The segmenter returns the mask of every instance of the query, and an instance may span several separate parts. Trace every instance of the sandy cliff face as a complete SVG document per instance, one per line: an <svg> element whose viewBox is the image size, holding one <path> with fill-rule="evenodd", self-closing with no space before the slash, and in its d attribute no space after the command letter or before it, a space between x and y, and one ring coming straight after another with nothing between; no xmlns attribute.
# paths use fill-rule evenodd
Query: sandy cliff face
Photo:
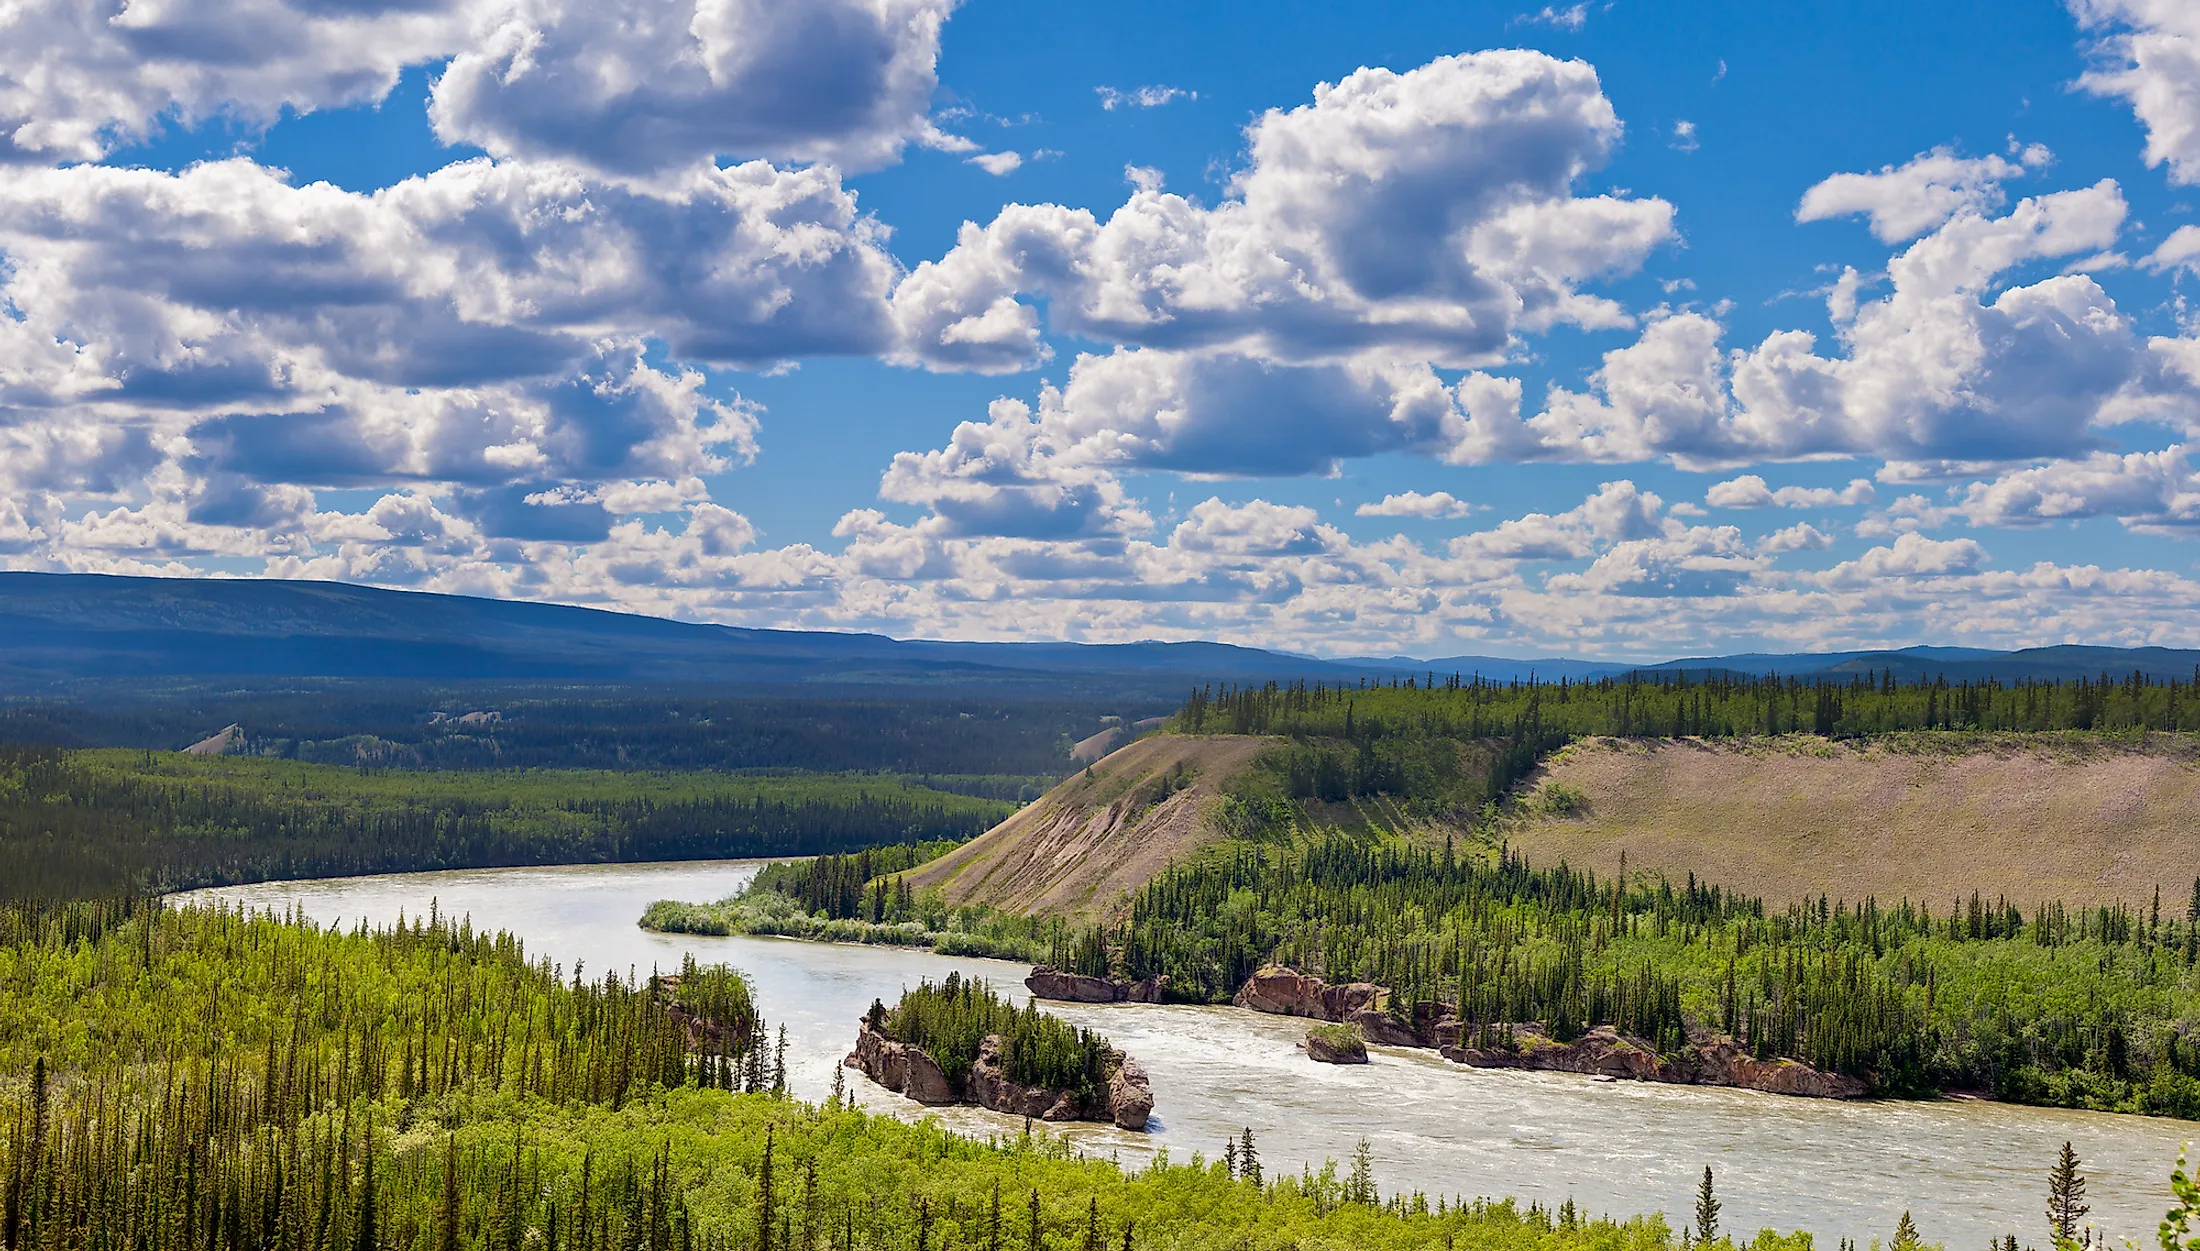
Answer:
<svg viewBox="0 0 2200 1251"><path fill-rule="evenodd" d="M1778 906L1837 886L1848 899L1946 899L1955 892L2100 904L2146 898L2155 887L2178 899L2191 887L2194 840L2190 815L2200 803L2200 748L2190 735L2154 735L2136 744L2050 737L2026 741L1926 735L1840 742L1799 735L1775 740L1583 741L1553 756L1525 807L1535 815L1507 834L1510 846L1539 866L1559 863L1613 877L1624 852L1631 873L1661 872L1677 883L1688 874ZM1577 796L1561 814L1539 800L1554 786Z"/></svg>
<svg viewBox="0 0 2200 1251"><path fill-rule="evenodd" d="M903 876L914 889L938 888L952 904L980 903L1014 913L1037 913L1071 919L1105 916L1174 861L1219 837L1202 815L1221 785L1271 742L1260 738L1157 735L1118 749L977 839Z"/></svg>

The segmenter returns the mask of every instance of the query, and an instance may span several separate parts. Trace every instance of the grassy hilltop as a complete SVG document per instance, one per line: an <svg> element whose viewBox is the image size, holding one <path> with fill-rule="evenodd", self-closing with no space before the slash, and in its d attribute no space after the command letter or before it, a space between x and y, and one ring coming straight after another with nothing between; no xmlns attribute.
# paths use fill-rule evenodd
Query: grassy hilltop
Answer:
<svg viewBox="0 0 2200 1251"><path fill-rule="evenodd" d="M1806 736L1737 742L1588 740L1558 751L1523 800L1523 819L1506 831L1512 845L1534 860L1616 873L1622 852L1632 868L1710 881L1780 901L1818 895L1940 901L1973 892L2025 902L2148 903L2157 889L2179 904L2200 866L2200 745L2187 736L2156 733L2137 740L2074 734L2031 735L1919 732L1849 742Z"/></svg>

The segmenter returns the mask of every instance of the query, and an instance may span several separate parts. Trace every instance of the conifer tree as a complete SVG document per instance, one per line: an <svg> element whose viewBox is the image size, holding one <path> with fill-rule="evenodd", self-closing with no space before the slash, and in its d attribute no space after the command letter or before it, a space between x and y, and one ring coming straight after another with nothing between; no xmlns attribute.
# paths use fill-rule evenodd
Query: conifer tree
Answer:
<svg viewBox="0 0 2200 1251"><path fill-rule="evenodd" d="M776 1123L767 1123L767 1136L758 1176L757 1203L757 1231L755 1241L756 1251L774 1251L774 1156Z"/></svg>
<svg viewBox="0 0 2200 1251"><path fill-rule="evenodd" d="M1708 1244L1717 1237L1718 1221L1722 1203L1715 1197L1713 1172L1711 1167L1706 1165L1697 1193L1695 1205L1695 1227L1698 1241Z"/></svg>
<svg viewBox="0 0 2200 1251"><path fill-rule="evenodd" d="M358 1215L355 1224L354 1251L376 1251L379 1245L377 1203L374 1168L372 1123L370 1119L366 1126L362 1148L362 1182ZM214 1240L210 1232L209 1245Z"/></svg>
<svg viewBox="0 0 2200 1251"><path fill-rule="evenodd" d="M1918 1251L1924 1244L1909 1210L1903 1210L1888 1251Z"/></svg>
<svg viewBox="0 0 2200 1251"><path fill-rule="evenodd" d="M2050 1185L2046 1212L2052 1240L2059 1247L2077 1242L2081 1222L2091 1209L2084 1201L2086 1180L2079 1170L2079 1160L2070 1141L2066 1141L2050 1174Z"/></svg>
<svg viewBox="0 0 2200 1251"><path fill-rule="evenodd" d="M460 1244L459 1227L458 1174L455 1133L447 1133L443 1173L443 1189L438 1221L439 1245L440 1251L457 1251ZM587 1188L585 1182L581 1193L586 1196Z"/></svg>
<svg viewBox="0 0 2200 1251"><path fill-rule="evenodd" d="M1346 1198L1348 1202L1372 1205L1378 1200L1373 1176L1371 1147L1367 1139L1363 1136L1356 1145L1347 1184Z"/></svg>
<svg viewBox="0 0 2200 1251"><path fill-rule="evenodd" d="M1029 1251L1042 1251L1042 1228L1040 1199L1038 1190L1035 1186L1030 1192L1028 1211L1028 1243Z"/></svg>
<svg viewBox="0 0 2200 1251"><path fill-rule="evenodd" d="M1255 1145L1253 1133L1248 1125L1243 1131L1238 1153L1238 1166L1240 1178L1251 1183L1257 1187L1261 1185L1263 1180L1261 1167Z"/></svg>

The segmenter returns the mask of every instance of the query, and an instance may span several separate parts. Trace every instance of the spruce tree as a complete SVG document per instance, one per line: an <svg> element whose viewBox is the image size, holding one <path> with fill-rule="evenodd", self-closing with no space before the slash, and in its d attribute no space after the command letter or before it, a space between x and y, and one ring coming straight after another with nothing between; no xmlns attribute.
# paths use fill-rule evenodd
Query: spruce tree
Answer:
<svg viewBox="0 0 2200 1251"><path fill-rule="evenodd" d="M1347 1185L1346 1198L1348 1202L1372 1205L1378 1200L1373 1176L1371 1148L1367 1139L1363 1136L1358 1142L1355 1149Z"/></svg>
<svg viewBox="0 0 2200 1251"><path fill-rule="evenodd" d="M440 1251L457 1251L460 1244L457 1163L455 1133L447 1134L443 1174L443 1189L438 1221ZM586 1195L584 1162L583 1204Z"/></svg>
<svg viewBox="0 0 2200 1251"><path fill-rule="evenodd" d="M774 1251L774 1157L776 1124L768 1121L766 1142L758 1175L757 1204L757 1230L755 1240L756 1251Z"/></svg>
<svg viewBox="0 0 2200 1251"><path fill-rule="evenodd" d="M1255 1146L1253 1133L1248 1125L1243 1131L1238 1153L1238 1165L1239 1177L1257 1187L1261 1185L1263 1180L1261 1167Z"/></svg>
<svg viewBox="0 0 2200 1251"><path fill-rule="evenodd" d="M354 1251L375 1251L379 1246L377 1200L374 1168L372 1126L371 1120L367 1122L362 1149L362 1166L363 1170L359 1208L355 1226ZM208 1241L210 1246L214 1240L210 1233Z"/></svg>
<svg viewBox="0 0 2200 1251"><path fill-rule="evenodd" d="M1713 1169L1706 1165L1697 1193L1695 1207L1695 1231L1699 1242L1708 1244L1717 1237L1718 1220L1722 1204L1715 1198Z"/></svg>
<svg viewBox="0 0 2200 1251"><path fill-rule="evenodd" d="M1918 1251L1923 1245L1921 1237L1909 1211L1904 1209L1888 1251Z"/></svg>
<svg viewBox="0 0 2200 1251"><path fill-rule="evenodd" d="M1028 1211L1028 1243L1029 1251L1042 1251L1042 1225L1039 1191L1035 1187L1030 1191Z"/></svg>
<svg viewBox="0 0 2200 1251"><path fill-rule="evenodd" d="M2079 1170L2079 1160L2070 1141L2066 1141L2050 1174L2050 1186L2046 1212L2052 1240L2058 1247L2078 1241L2080 1223L2090 1210L2084 1199L2086 1180Z"/></svg>

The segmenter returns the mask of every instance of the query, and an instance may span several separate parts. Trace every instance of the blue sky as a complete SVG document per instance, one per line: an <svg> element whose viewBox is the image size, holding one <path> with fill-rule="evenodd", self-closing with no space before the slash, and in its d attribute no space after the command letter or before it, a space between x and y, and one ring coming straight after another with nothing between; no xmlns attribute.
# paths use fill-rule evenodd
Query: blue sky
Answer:
<svg viewBox="0 0 2200 1251"><path fill-rule="evenodd" d="M553 0L128 5L39 0L0 27L0 567L312 577L620 607L703 620L975 638L1214 638L1325 653L1660 655L1881 644L2200 643L2200 478L2185 448L2200 424L2200 316L2186 306L2200 251L2200 14L2177 0L1931 6L1017 5L916 0L582 5Z"/></svg>

